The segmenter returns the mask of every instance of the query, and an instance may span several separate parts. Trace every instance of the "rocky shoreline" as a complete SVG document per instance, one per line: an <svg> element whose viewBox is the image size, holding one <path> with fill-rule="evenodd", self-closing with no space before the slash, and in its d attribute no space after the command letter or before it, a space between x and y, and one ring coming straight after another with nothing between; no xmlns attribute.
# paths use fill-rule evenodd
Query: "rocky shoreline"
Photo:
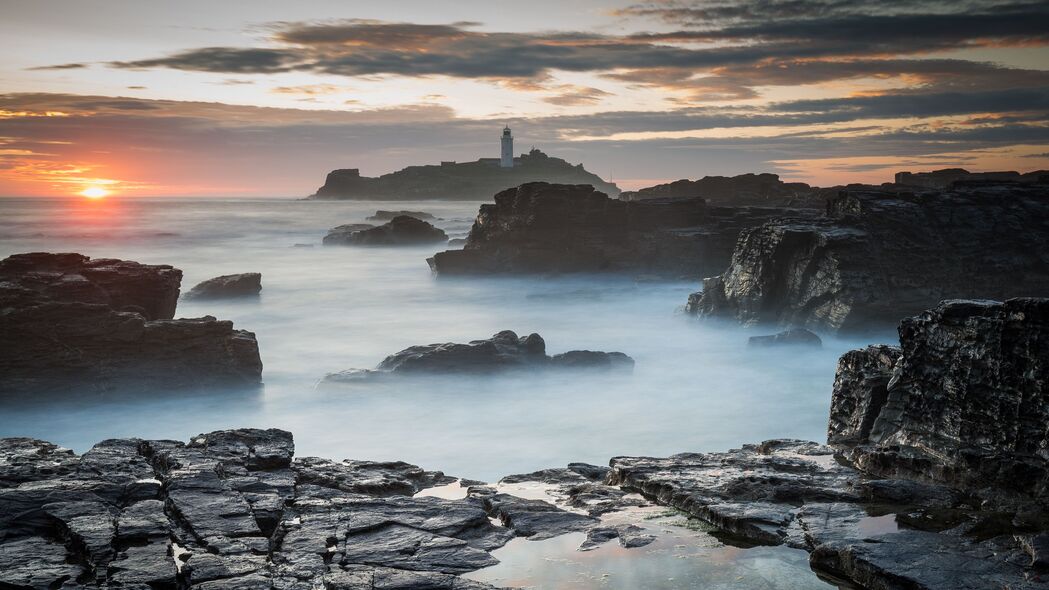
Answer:
<svg viewBox="0 0 1049 590"><path fill-rule="evenodd" d="M1045 399L1049 374L1049 299L1020 299L1003 302L951 301L900 324L901 347L880 346L846 353L838 364L828 430L829 445L797 440L772 440L721 453L688 453L666 457L614 457L607 467L581 464L507 477L495 485L461 481L466 497L446 499L416 493L454 481L444 474L401 463L295 458L292 434L279 430L239 429L199 435L188 442L124 439L103 441L81 456L38 439L0 439L0 583L12 587L297 588L490 588L459 576L497 563L491 552L516 536L539 540L571 532L587 533L581 551L615 539L625 548L645 546L654 536L630 525L604 523L605 515L657 503L712 524L723 542L741 546L784 545L809 551L812 570L842 588L930 589L1049 588L1049 521L1046 500ZM511 486L532 482L551 487L553 502L514 495Z"/></svg>

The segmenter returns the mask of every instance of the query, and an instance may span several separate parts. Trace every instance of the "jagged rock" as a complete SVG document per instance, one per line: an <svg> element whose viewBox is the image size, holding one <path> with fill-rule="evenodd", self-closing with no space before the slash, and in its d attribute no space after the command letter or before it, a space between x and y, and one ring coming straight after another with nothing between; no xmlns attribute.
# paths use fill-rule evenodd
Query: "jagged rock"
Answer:
<svg viewBox="0 0 1049 590"><path fill-rule="evenodd" d="M755 347L801 346L816 347L822 347L822 341L819 336L809 330L802 328L793 328L771 335L753 336L748 339L748 346Z"/></svg>
<svg viewBox="0 0 1049 590"><path fill-rule="evenodd" d="M719 271L727 265L740 229L755 226L791 210L770 208L710 207L700 198L656 199L633 202L612 199L588 185L563 185L538 182L526 184L495 194L494 203L482 205L463 249L437 253L428 261L433 271L439 275L514 273L591 273L622 272L667 277L703 277Z"/></svg>
<svg viewBox="0 0 1049 590"><path fill-rule="evenodd" d="M595 518L573 512L567 512L548 502L536 499L526 499L503 493L491 493L485 488L472 488L468 497L481 499L488 514L494 518L498 518L504 526L513 530L517 535L538 540L550 538L570 532L583 532L600 522Z"/></svg>
<svg viewBox="0 0 1049 590"><path fill-rule="evenodd" d="M456 373L486 374L510 370L569 369L632 370L634 362L628 355L617 352L571 351L550 357L545 354L545 341L536 333L521 337L509 330L504 330L485 340L478 340L467 343L446 343L413 346L388 357L381 362L374 371L354 369L327 375L323 380L327 382L350 382L392 374L398 375Z"/></svg>
<svg viewBox="0 0 1049 590"><path fill-rule="evenodd" d="M644 533L642 528L635 525L621 525L617 526L602 526L593 528L588 531L586 539L579 549L585 551L591 550L613 539L618 539L621 546L625 548L635 548L647 545L654 541L656 537L650 534Z"/></svg>
<svg viewBox="0 0 1049 590"><path fill-rule="evenodd" d="M239 273L241 274L225 275L206 280L198 284L183 296L184 299L211 299L253 297L258 296L262 289L261 280L261 273Z"/></svg>
<svg viewBox="0 0 1049 590"><path fill-rule="evenodd" d="M380 226L356 230L346 229L354 226L340 226L330 231L323 241L327 245L337 244L346 245L406 245L445 242L449 239L444 231L423 220L411 216L401 215Z"/></svg>
<svg viewBox="0 0 1049 590"><path fill-rule="evenodd" d="M827 215L820 219L782 218L742 232L728 268L719 276L703 280L703 291L690 297L688 308L693 313L734 318L745 324L776 324L826 330L882 329L949 298L1005 298L1049 293L1049 208L1046 187L1007 184L966 186L940 191L846 191L828 204Z"/></svg>
<svg viewBox="0 0 1049 590"><path fill-rule="evenodd" d="M900 348L874 347L848 353L840 360L833 394L830 441L842 447L846 455L865 471L889 477L912 477L975 492L998 504L1020 495L1049 499L1049 441L1045 427L1049 414L1049 299L1012 299L1003 303L988 301L949 301L900 323Z"/></svg>
<svg viewBox="0 0 1049 590"><path fill-rule="evenodd" d="M616 184L606 182L580 165L573 165L560 158L552 157L536 149L531 151L514 158L513 168L501 168L498 159L483 159L472 162L443 162L439 165L413 166L377 177L361 177L359 169L339 169L328 173L324 184L310 199L416 200L422 199L469 200L489 199L495 193L525 183L540 181L592 185L609 194L619 194Z"/></svg>
<svg viewBox="0 0 1049 590"><path fill-rule="evenodd" d="M144 265L136 262L111 259L93 259L80 254L35 252L10 256L0 262L0 307L21 307L43 301L88 303L104 305L116 311L130 311L139 313L149 320L173 318L179 294L182 271L167 265Z"/></svg>
<svg viewBox="0 0 1049 590"><path fill-rule="evenodd" d="M181 271L167 266L147 266L132 262L104 259L94 261L78 254L36 254L15 255L0 262L0 392L13 393L76 389L98 391L133 387L171 389L222 384L256 384L260 382L262 366L254 333L233 329L232 323L209 316L193 319L171 319L178 296Z"/></svg>
<svg viewBox="0 0 1049 590"><path fill-rule="evenodd" d="M375 496L412 495L424 489L450 483L456 480L439 472L424 471L419 467L402 462L343 461L339 462L313 457L297 459L296 468L300 482L336 489L348 492L366 494Z"/></svg>
<svg viewBox="0 0 1049 590"><path fill-rule="evenodd" d="M733 206L751 205L766 206L770 205L811 207L822 208L824 200L819 190L804 183L783 183L778 175L769 173L754 174L750 173L732 177L716 176L707 176L694 181L685 179L623 193L618 198L629 201L673 197L701 197L709 203Z"/></svg>
<svg viewBox="0 0 1049 590"><path fill-rule="evenodd" d="M407 216L426 221L434 220L435 216L429 213L416 211L402 210L397 211L377 210L375 214L366 218L369 221L390 221L396 217L401 216Z"/></svg>

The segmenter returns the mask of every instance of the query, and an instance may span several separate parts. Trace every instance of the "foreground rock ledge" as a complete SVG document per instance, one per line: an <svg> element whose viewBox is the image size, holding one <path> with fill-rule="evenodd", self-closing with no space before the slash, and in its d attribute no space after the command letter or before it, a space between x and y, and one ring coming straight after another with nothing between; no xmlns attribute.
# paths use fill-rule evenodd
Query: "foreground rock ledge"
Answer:
<svg viewBox="0 0 1049 590"><path fill-rule="evenodd" d="M472 488L469 497L457 500L411 496L420 490L453 481L444 475L399 462L335 461L311 457L295 459L292 434L278 430L240 429L201 434L188 442L128 439L102 441L81 456L43 441L23 438L0 439L0 588L148 588L415 589L480 590L490 586L458 578L459 574L498 563L489 552L516 536L539 538L588 529L598 522L588 515L567 512L543 501L522 499L484 487Z"/></svg>
<svg viewBox="0 0 1049 590"><path fill-rule="evenodd" d="M191 319L173 319L182 273L167 265L143 265L128 261L104 259L93 260L80 254L31 253L15 255L0 262L0 393L35 393L56 390L104 391L144 386L162 390L222 384L251 385L260 383L262 366L254 333L233 329L233 323L208 316Z"/></svg>

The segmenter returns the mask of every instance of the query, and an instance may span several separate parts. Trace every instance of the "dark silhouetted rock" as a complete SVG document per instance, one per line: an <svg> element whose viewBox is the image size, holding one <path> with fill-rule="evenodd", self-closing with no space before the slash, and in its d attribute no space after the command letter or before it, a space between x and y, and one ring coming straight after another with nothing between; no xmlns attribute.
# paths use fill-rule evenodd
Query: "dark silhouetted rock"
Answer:
<svg viewBox="0 0 1049 590"><path fill-rule="evenodd" d="M732 177L716 176L707 176L694 181L685 179L622 193L619 199L632 201L656 198L699 197L712 204L731 206L771 206L808 207L823 208L825 199L819 190L804 183L783 183L776 174L766 173L758 174L748 173Z"/></svg>
<svg viewBox="0 0 1049 590"><path fill-rule="evenodd" d="M345 169L335 170L328 174L324 185L309 199L352 199L397 200L437 199L446 200L476 200L487 199L497 192L529 182L543 182L592 185L608 194L618 194L619 190L616 186L585 170L582 165L573 165L559 158L551 157L536 148L515 158L513 168L501 168L498 159L483 159L473 162L445 162L440 165L413 166L377 177L362 177L358 169Z"/></svg>
<svg viewBox="0 0 1049 590"><path fill-rule="evenodd" d="M999 505L1032 496L1041 502L1049 499L1049 440L1045 426L1049 420L1049 299L1014 299L1003 302L952 300L900 323L900 348L872 347L846 354L839 363L835 382L829 439L844 449L845 456L870 473L890 477L903 476L962 488Z"/></svg>
<svg viewBox="0 0 1049 590"><path fill-rule="evenodd" d="M504 330L485 340L478 340L467 343L446 343L412 346L386 358L373 370L354 369L327 375L325 382L349 382L391 374L407 375L416 374L488 374L511 370L570 369L632 370L634 363L630 357L619 352L572 351L551 357L546 355L544 339L537 334L520 337L512 331Z"/></svg>
<svg viewBox="0 0 1049 590"><path fill-rule="evenodd" d="M919 173L905 172L897 172L894 178L896 184L926 188L941 189L948 188L956 183L975 182L985 182L996 183L1001 182L1034 183L1044 183L1049 175L1049 171L1043 170L1022 174L1016 171L972 172L959 168L952 168Z"/></svg>
<svg viewBox="0 0 1049 590"><path fill-rule="evenodd" d="M158 315L170 318L178 295L181 271L167 266L145 266L132 262L112 260L93 261L76 254L34 254L13 256L0 263L0 392L10 393L76 389L88 392L135 387L151 387L165 390L219 384L258 384L262 368L255 336L250 332L233 329L232 323L209 316L194 319L155 319Z"/></svg>
<svg viewBox="0 0 1049 590"><path fill-rule="evenodd" d="M184 299L217 299L230 298L257 297L262 289L260 273L241 273L237 274L220 276L202 282L194 287L183 296Z"/></svg>
<svg viewBox="0 0 1049 590"><path fill-rule="evenodd" d="M327 245L408 245L447 242L447 236L443 231L427 222L410 216L401 215L380 226L356 230L346 229L356 226L340 226L330 231L323 241Z"/></svg>
<svg viewBox="0 0 1049 590"><path fill-rule="evenodd" d="M395 211L383 210L378 210L375 214L366 218L369 221L390 221L396 217L401 216L407 216L426 221L434 220L435 219L434 215L424 212L404 210Z"/></svg>
<svg viewBox="0 0 1049 590"><path fill-rule="evenodd" d="M912 193L899 191L846 191L828 205L828 216L817 220L782 219L742 232L726 272L704 281L703 291L690 297L688 309L694 313L734 318L745 324L774 324L828 330L882 329L937 304L940 300L954 298L1003 299L1049 293L1049 194L1043 186L991 185Z"/></svg>
<svg viewBox="0 0 1049 590"><path fill-rule="evenodd" d="M818 347L822 347L822 342L819 336L809 330L802 328L793 328L771 335L753 336L748 339L748 346L755 347L801 346Z"/></svg>
<svg viewBox="0 0 1049 590"><path fill-rule="evenodd" d="M635 202L615 200L587 185L568 185L530 183L495 194L493 204L482 205L463 249L436 253L428 262L437 275L517 273L592 273L625 272L662 277L702 277L721 270L727 265L734 245L741 229L755 226L793 210L770 208L710 207L700 198L649 199Z"/></svg>

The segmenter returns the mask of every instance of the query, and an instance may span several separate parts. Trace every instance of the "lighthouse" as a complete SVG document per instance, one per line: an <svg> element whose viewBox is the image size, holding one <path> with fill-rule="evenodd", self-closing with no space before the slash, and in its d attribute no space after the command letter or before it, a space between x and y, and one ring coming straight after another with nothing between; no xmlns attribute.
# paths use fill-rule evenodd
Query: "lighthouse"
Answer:
<svg viewBox="0 0 1049 590"><path fill-rule="evenodd" d="M500 167L505 168L513 168L513 137L509 127L505 126L502 133L501 140L501 152Z"/></svg>

